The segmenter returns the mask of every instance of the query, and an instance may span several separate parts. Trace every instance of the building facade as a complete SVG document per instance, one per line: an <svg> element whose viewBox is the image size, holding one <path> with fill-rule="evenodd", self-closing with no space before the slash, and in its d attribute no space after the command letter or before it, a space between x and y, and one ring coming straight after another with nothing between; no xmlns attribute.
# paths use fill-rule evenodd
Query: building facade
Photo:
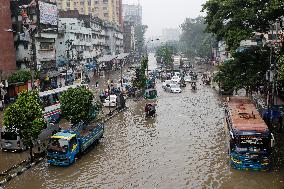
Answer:
<svg viewBox="0 0 284 189"><path fill-rule="evenodd" d="M72 10L70 11L76 10L82 15L89 15L98 17L103 20L106 21L111 22L115 24L120 25L122 24L122 12L121 14L122 8L122 0L57 0L57 5L59 10L63 11L67 11Z"/></svg>
<svg viewBox="0 0 284 189"><path fill-rule="evenodd" d="M57 8L56 4L54 0L42 0L38 1L32 0L25 0L21 1L12 1L11 6L13 25L15 43L16 51L16 62L18 68L25 68L39 71L42 79L46 77L55 78L55 81L52 82L54 86L52 87L57 87L57 83L56 79L58 75L57 76L56 69L56 57L55 42L57 38L57 29L58 21Z"/></svg>
<svg viewBox="0 0 284 189"><path fill-rule="evenodd" d="M16 70L16 61L14 44L13 33L11 16L10 5L10 0L1 0L0 3L0 17L1 15L0 24L0 39L1 43L0 44L0 55L1 53L0 60L0 81L7 79L8 76Z"/></svg>
<svg viewBox="0 0 284 189"><path fill-rule="evenodd" d="M122 8L123 16L123 28L124 48L124 52L129 53L133 52L136 50L135 33L135 27L139 25L142 25L142 7L140 4L136 5L132 5L124 4L122 5L123 9Z"/></svg>

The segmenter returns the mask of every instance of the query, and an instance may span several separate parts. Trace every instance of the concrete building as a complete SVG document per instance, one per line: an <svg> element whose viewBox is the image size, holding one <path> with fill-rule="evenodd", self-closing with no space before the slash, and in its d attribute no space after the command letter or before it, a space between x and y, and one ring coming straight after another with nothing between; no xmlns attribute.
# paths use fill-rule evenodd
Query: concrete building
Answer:
<svg viewBox="0 0 284 189"><path fill-rule="evenodd" d="M132 5L124 4L122 5L123 19L125 21L132 22L136 25L142 25L142 6L140 4L136 5Z"/></svg>
<svg viewBox="0 0 284 189"><path fill-rule="evenodd" d="M133 5L123 4L123 22L124 20L123 28L124 48L124 52L128 53L133 52L134 52L136 47L135 38L135 27L139 25L142 25L142 8L140 4L136 5Z"/></svg>
<svg viewBox="0 0 284 189"><path fill-rule="evenodd" d="M121 14L122 8L122 0L57 0L57 5L59 10L64 11L72 10L76 10L82 15L87 15L96 16L105 21L111 22L115 24L120 25L122 24L122 12Z"/></svg>
<svg viewBox="0 0 284 189"><path fill-rule="evenodd" d="M167 29L163 29L162 32L162 41L166 42L169 41L179 41L180 37L180 33L181 34L179 29L177 28L165 28Z"/></svg>
<svg viewBox="0 0 284 189"><path fill-rule="evenodd" d="M57 76L56 69L55 42L57 38L57 23L58 25L57 7L54 0L40 0L37 7L36 1L32 0L25 0L21 1L11 1L11 6L13 25L15 43L16 51L16 60L18 68L28 68L38 70L41 72L41 78L49 77L50 80L55 80L49 83L54 83L53 87L57 87L56 80Z"/></svg>
<svg viewBox="0 0 284 189"><path fill-rule="evenodd" d="M76 9L75 11L63 11L59 13L60 16L58 28L59 30L58 34L58 38L56 42L57 56L57 64L60 68L59 71L66 71L66 67L71 66L78 72L84 72L84 74L88 74L89 78L93 76L94 70L97 66L97 59L103 55L112 54L112 55L119 54L123 52L123 36L121 30L121 28L114 24L107 22L103 21L97 17L89 15L80 15Z"/></svg>
<svg viewBox="0 0 284 189"><path fill-rule="evenodd" d="M0 3L0 42L0 72L0 82L3 80L7 79L7 78L10 74L16 70L16 61L14 44L12 24L10 6L10 0L1 0Z"/></svg>

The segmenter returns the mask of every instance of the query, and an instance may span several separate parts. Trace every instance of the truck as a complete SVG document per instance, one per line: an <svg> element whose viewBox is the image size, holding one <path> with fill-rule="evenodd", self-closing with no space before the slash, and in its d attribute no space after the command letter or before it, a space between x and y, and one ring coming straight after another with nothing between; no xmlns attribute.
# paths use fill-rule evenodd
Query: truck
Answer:
<svg viewBox="0 0 284 189"><path fill-rule="evenodd" d="M61 131L57 133L50 137L50 139L47 150L47 162L52 165L59 166L68 166L74 163L76 159L76 157L86 151L89 147L95 143L99 143L99 140L103 137L104 129L104 123L98 123L86 124L81 122L78 124L73 126L69 129Z"/></svg>

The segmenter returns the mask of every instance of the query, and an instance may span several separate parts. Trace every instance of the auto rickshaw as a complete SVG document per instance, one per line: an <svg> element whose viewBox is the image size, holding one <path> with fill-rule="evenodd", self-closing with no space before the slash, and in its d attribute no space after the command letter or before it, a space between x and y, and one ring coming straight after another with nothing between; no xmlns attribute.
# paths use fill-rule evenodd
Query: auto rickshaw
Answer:
<svg viewBox="0 0 284 189"><path fill-rule="evenodd" d="M150 89L146 89L144 94L144 98L149 99L156 99L157 97L157 93L156 89L152 89L154 88Z"/></svg>

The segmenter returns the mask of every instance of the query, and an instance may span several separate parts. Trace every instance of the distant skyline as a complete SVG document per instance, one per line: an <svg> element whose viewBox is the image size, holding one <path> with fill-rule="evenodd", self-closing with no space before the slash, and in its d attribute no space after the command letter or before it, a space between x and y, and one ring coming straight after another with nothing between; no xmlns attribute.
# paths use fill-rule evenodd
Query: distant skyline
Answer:
<svg viewBox="0 0 284 189"><path fill-rule="evenodd" d="M204 13L201 13L202 5L207 1L205 0L149 0L139 0L142 7L143 13L143 24L148 25L148 29L146 35L147 38L156 37L162 35L162 30L165 28L178 28L183 23L186 18L195 18L200 15L204 15ZM123 0L123 4L138 4L138 0Z"/></svg>

